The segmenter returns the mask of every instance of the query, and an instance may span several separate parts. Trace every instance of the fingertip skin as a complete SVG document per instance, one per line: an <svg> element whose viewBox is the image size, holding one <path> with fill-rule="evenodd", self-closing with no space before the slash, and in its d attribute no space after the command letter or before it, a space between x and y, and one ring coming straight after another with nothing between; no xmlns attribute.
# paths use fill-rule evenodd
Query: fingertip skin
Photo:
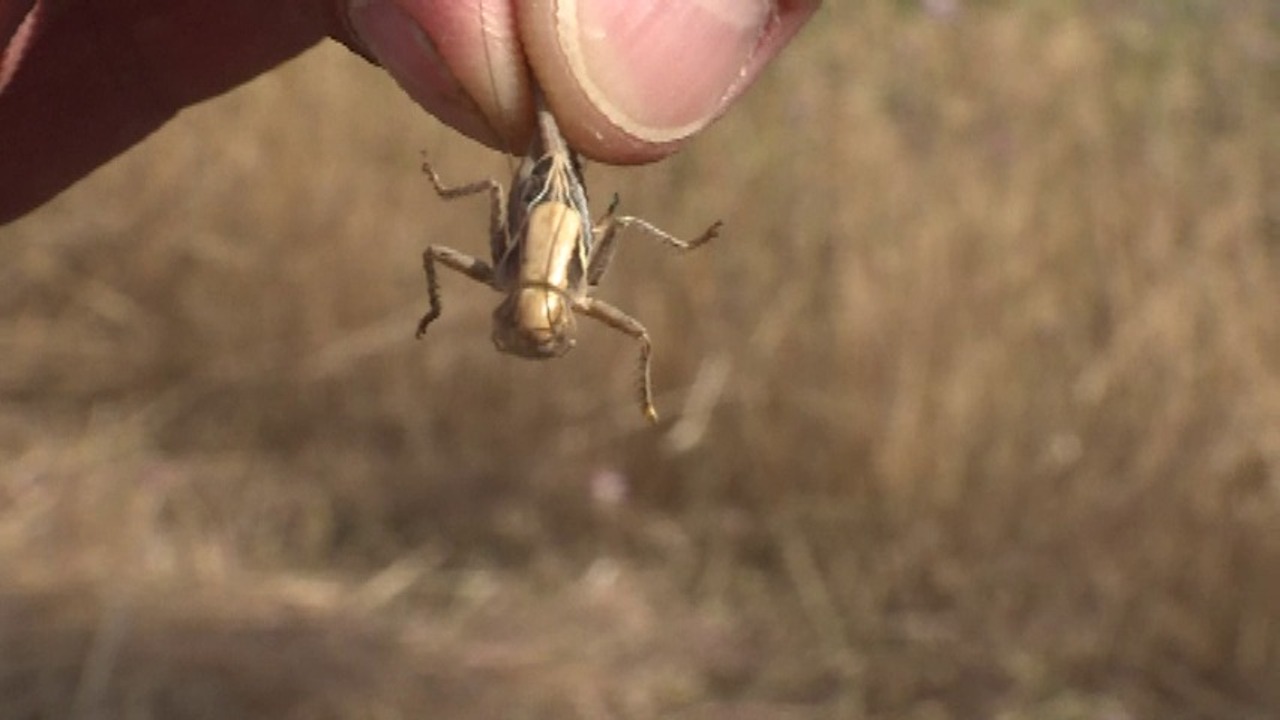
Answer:
<svg viewBox="0 0 1280 720"><path fill-rule="evenodd" d="M517 17L528 60L571 145L588 157L613 164L639 164L665 157L720 116L814 12L819 0L789 0L745 2L741 0L527 0L517 4Z"/></svg>
<svg viewBox="0 0 1280 720"><path fill-rule="evenodd" d="M533 133L533 102L525 61L515 27L513 4L508 0L358 0L351 3L348 14L353 28L373 55L415 102L445 123L472 139L498 150L514 154L522 153Z"/></svg>
<svg viewBox="0 0 1280 720"><path fill-rule="evenodd" d="M633 165L653 162L671 154L679 147L679 142L653 143L626 133L608 118L591 99L577 78L577 74L562 44L565 31L558 17L560 9L557 0L528 0L517 4L517 19L526 55L533 72L552 110L561 123L561 130L571 146L585 157L615 165Z"/></svg>

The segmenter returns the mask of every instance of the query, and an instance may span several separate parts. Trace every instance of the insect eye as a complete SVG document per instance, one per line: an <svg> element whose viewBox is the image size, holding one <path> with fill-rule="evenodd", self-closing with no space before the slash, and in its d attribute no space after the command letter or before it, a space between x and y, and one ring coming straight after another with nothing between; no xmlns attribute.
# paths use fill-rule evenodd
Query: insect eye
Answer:
<svg viewBox="0 0 1280 720"><path fill-rule="evenodd" d="M525 206L528 206L533 204L541 193L541 186L527 185L522 191L520 197L520 203Z"/></svg>
<svg viewBox="0 0 1280 720"><path fill-rule="evenodd" d="M522 203L528 205L534 203L544 193L552 168L552 162L550 158L540 158L531 169L528 180L524 185L520 197Z"/></svg>

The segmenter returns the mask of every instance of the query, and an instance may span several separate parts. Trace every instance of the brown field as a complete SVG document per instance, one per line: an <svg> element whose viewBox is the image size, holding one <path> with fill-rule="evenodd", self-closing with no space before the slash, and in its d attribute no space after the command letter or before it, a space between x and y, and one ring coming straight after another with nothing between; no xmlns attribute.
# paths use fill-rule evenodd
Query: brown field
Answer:
<svg viewBox="0 0 1280 720"><path fill-rule="evenodd" d="M598 201L619 190L625 209L688 236L720 217L727 225L717 243L685 257L630 235L600 293L646 322L654 338L660 427L645 427L634 401L635 346L619 334L586 324L576 351L552 364L499 357L488 340L493 294L454 275L444 276L444 314L422 342L412 339L425 299L419 254L431 240L484 252L484 201L439 202L417 168L424 149L450 181L510 173L509 162L452 134L415 109L382 74L335 47L323 47L244 88L195 110L38 212L0 231L0 718L690 718L1131 719L1280 717L1280 62L1280 17L1272 0L967 2L948 20L943 3L834 0L746 100L674 159L646 168L587 170Z"/></svg>

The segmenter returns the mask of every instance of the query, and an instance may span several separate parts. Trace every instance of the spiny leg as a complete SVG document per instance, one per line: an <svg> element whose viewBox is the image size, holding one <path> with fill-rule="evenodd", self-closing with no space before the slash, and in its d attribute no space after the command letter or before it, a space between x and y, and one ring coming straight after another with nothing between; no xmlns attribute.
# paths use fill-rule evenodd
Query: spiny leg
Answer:
<svg viewBox="0 0 1280 720"><path fill-rule="evenodd" d="M607 208L604 215L597 221L593 224L593 231L598 231L604 227L606 223L612 222L614 214L620 202L620 195L616 192L612 195L610 203Z"/></svg>
<svg viewBox="0 0 1280 720"><path fill-rule="evenodd" d="M493 286L494 274L492 267L483 261L447 247L439 246L429 246L423 254L424 269L426 277L429 305L427 313L422 317L417 326L416 337L420 338L424 335L429 324L440 315L441 308L435 262L441 262L446 266L486 285Z"/></svg>
<svg viewBox="0 0 1280 720"><path fill-rule="evenodd" d="M588 261L587 276L588 283L593 286L598 284L609 264L613 254L617 231L628 226L634 226L674 247L685 251L694 249L708 242L717 236L723 221L716 221L699 236L689 241L682 240L640 218L629 216L616 216L612 215L618 203L616 194L605 215L593 229L593 234L598 238Z"/></svg>
<svg viewBox="0 0 1280 720"><path fill-rule="evenodd" d="M640 400L642 412L650 423L656 423L659 419L653 403L651 376L651 359L652 345L647 331L640 322L617 308L605 302L588 297L575 301L574 309L632 337L638 341L641 347L640 360Z"/></svg>
<svg viewBox="0 0 1280 720"><path fill-rule="evenodd" d="M491 178L474 182L459 186L445 186L429 162L424 159L421 170L427 175L439 197L447 201L488 191L490 198L490 225L491 257L499 258L509 242L506 236L506 195L502 184Z"/></svg>

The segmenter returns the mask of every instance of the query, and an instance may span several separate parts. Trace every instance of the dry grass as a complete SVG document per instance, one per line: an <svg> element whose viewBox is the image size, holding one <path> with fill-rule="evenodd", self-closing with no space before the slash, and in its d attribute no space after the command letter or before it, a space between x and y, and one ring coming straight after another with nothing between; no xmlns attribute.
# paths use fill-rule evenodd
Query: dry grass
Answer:
<svg viewBox="0 0 1280 720"><path fill-rule="evenodd" d="M644 320L655 337L662 429L643 428L631 394L634 347L613 333L589 327L569 358L541 365L496 356L487 338L493 295L447 276L444 315L423 343L411 339L424 299L418 256L428 239L483 249L483 207L438 203L415 168L424 147L448 179L509 167L421 118L383 77L334 48L324 48L230 96L198 108L38 213L4 229L0 295L0 714L6 717L1003 718L1242 718L1280 715L1280 708L1280 215L1280 19L1268 1L1072 2L968 3L948 19L944 3L833 2L762 87L682 155L656 168L588 171L598 197L619 189L625 208L683 234L725 217L719 244L682 258L637 239L618 258L602 294Z"/></svg>

